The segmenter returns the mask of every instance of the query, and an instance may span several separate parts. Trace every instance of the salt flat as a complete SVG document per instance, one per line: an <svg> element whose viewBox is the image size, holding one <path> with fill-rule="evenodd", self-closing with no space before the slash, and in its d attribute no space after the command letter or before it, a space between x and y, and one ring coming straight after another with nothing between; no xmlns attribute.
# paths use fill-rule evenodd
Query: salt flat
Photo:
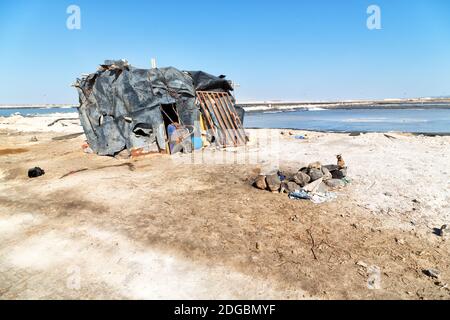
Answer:
<svg viewBox="0 0 450 320"><path fill-rule="evenodd" d="M339 134L278 130L249 130L251 140L247 148L220 150L206 150L193 155L157 156L120 160L82 153L84 137L62 140L52 138L83 131L76 120L68 120L47 126L63 115L33 118L12 117L0 119L0 298L41 298L104 298L147 299L164 298L333 299L393 299L448 299L450 295L446 284L450 282L449 240L435 235L432 230L450 222L450 169L450 137L429 137L400 134L365 134L358 136ZM311 162L334 163L336 154L344 154L352 184L338 192L338 200L319 205L306 201L292 201L284 194L274 194L252 188L252 181L259 174L277 170L294 171ZM35 165L45 169L46 176L29 180L26 171ZM380 287L374 290L369 285L374 270L379 270ZM440 271L439 279L431 279L422 271L432 268ZM303 135L308 139L296 140L295 135ZM65 176L80 169L87 170Z"/></svg>

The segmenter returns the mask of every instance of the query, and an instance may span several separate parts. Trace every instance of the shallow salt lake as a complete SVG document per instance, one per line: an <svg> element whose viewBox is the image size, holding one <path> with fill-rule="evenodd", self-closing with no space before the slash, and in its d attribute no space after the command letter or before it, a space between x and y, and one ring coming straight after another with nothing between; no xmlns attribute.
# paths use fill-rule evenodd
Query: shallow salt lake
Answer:
<svg viewBox="0 0 450 320"><path fill-rule="evenodd" d="M250 113L246 113L244 126L247 128L258 128L293 129L317 131L348 132L385 132L392 131L418 133L450 133L450 109L416 109L321 109L286 111L273 111ZM35 116L46 115L54 113L70 113L77 112L77 108L11 108L9 109L0 109L0 116L8 117L15 114L19 114L23 116Z"/></svg>
<svg viewBox="0 0 450 320"><path fill-rule="evenodd" d="M271 128L294 129L316 131L351 132L385 132L392 131L418 133L450 133L450 109L399 109L395 110L381 109L370 109L348 110L344 109L326 110L318 109L320 110L305 110L274 112L275 111L252 113L247 113L245 120L245 127L250 128Z"/></svg>
<svg viewBox="0 0 450 320"><path fill-rule="evenodd" d="M0 108L0 116L4 117L8 117L14 115L21 115L25 117L28 116L34 116L47 115L55 113L76 113L78 112L76 108L65 108L56 107L52 108Z"/></svg>

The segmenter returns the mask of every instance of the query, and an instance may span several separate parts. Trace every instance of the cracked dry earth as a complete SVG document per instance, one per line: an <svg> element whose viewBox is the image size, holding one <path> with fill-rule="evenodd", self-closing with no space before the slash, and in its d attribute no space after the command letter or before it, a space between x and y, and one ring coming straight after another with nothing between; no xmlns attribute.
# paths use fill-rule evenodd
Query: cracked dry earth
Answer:
<svg viewBox="0 0 450 320"><path fill-rule="evenodd" d="M395 199L389 212L368 207L368 193L358 199L360 191L374 192L363 179L364 167L353 164L354 181L334 202L317 205L304 201L289 200L286 195L260 191L251 186L252 179L267 169L263 156L260 164L245 165L229 164L189 164L185 156L153 156L130 160L119 160L81 153L82 138L54 141L55 133L14 133L5 131L0 133L0 299L449 299L450 267L449 242L433 234L430 226L417 216L422 208L406 212L396 212L412 205L410 199ZM311 133L309 142L281 140L288 150L303 148L305 161L331 159L340 151L324 147L327 138L322 134ZM368 157L357 161L370 161L378 151L369 152L370 146L349 135L329 135L335 144L349 145L347 159ZM46 170L46 176L28 180L27 170L38 165ZM438 279L431 278L422 271L431 268L441 271ZM302 166L294 158L280 165L287 167ZM205 151L205 157L222 152ZM37 136L38 142L30 142L31 136ZM397 200L403 206L394 207Z"/></svg>

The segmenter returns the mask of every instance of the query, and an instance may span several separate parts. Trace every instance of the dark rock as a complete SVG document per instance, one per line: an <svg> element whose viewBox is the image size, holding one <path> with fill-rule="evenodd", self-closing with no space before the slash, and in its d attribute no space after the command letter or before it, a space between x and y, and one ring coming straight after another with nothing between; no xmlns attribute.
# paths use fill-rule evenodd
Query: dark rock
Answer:
<svg viewBox="0 0 450 320"><path fill-rule="evenodd" d="M341 187L345 187L345 182L340 179L332 179L325 181L325 184L329 187L333 189L339 188Z"/></svg>
<svg viewBox="0 0 450 320"><path fill-rule="evenodd" d="M38 138L35 136L33 136L30 140L30 142L38 142Z"/></svg>
<svg viewBox="0 0 450 320"><path fill-rule="evenodd" d="M298 171L303 173L305 174L308 174L309 170L307 167L303 167L305 168L302 168Z"/></svg>
<svg viewBox="0 0 450 320"><path fill-rule="evenodd" d="M321 170L317 169L310 169L308 173L308 174L310 177L312 182L313 182L321 178L323 178L324 175Z"/></svg>
<svg viewBox="0 0 450 320"><path fill-rule="evenodd" d="M31 178L36 178L41 176L45 174L45 171L42 169L38 167L34 167L36 168L29 169L28 173L28 177Z"/></svg>
<svg viewBox="0 0 450 320"><path fill-rule="evenodd" d="M266 177L267 176L261 175L257 177L254 183L254 186L259 189L264 190L268 189L267 188Z"/></svg>
<svg viewBox="0 0 450 320"><path fill-rule="evenodd" d="M333 171L331 172L333 180L334 179L342 179L346 177L347 175L347 169L339 169L341 170Z"/></svg>
<svg viewBox="0 0 450 320"><path fill-rule="evenodd" d="M311 180L310 176L305 173L301 171L300 171L293 177L293 181L301 187L303 187L307 185Z"/></svg>
<svg viewBox="0 0 450 320"><path fill-rule="evenodd" d="M301 188L297 183L293 182L282 182L281 187L281 191L284 192L289 193L297 191L301 189Z"/></svg>
<svg viewBox="0 0 450 320"><path fill-rule="evenodd" d="M280 190L281 185L281 181L277 173L273 175L270 175L266 177L266 182L268 187L270 191L275 192Z"/></svg>
<svg viewBox="0 0 450 320"><path fill-rule="evenodd" d="M339 167L336 165L325 165L327 166L322 166L325 168L329 170L329 172L331 172L339 170Z"/></svg>
<svg viewBox="0 0 450 320"><path fill-rule="evenodd" d="M449 230L448 225L444 225L440 228L439 233L439 235L442 237L447 237L445 236L449 234Z"/></svg>
<svg viewBox="0 0 450 320"><path fill-rule="evenodd" d="M324 167L322 167L322 171L324 180L325 181L332 179L332 175L328 169Z"/></svg>
<svg viewBox="0 0 450 320"><path fill-rule="evenodd" d="M425 269L427 270L423 270L423 273L429 277L436 279L439 278L440 274L440 272L438 270L434 269Z"/></svg>

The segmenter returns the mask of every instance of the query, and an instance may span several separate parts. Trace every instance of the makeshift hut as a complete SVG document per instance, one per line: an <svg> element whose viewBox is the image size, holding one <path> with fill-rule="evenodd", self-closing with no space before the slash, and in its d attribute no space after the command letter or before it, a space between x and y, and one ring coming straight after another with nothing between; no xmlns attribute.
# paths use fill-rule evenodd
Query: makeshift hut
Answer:
<svg viewBox="0 0 450 320"><path fill-rule="evenodd" d="M74 85L78 90L80 104L78 108L80 119L90 148L97 154L113 156L126 149L130 151L137 150L146 153L154 152L173 153L180 151L189 152L209 144L213 144L222 147L243 145L248 141L242 126L244 114L243 109L235 106L235 101L231 93L233 88L230 82L223 76L216 77L201 71L191 72L182 72L172 67L164 68L145 69L133 68L126 60L114 61L107 60L99 67L98 71L78 79Z"/></svg>

